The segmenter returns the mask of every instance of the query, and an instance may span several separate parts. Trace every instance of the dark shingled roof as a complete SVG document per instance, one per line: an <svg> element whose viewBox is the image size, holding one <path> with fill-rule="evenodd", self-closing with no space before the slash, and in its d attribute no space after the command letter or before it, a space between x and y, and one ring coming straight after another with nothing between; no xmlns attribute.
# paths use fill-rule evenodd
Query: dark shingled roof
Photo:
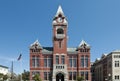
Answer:
<svg viewBox="0 0 120 81"><path fill-rule="evenodd" d="M53 47L43 47L42 52L44 54L52 54L53 50Z"/></svg>
<svg viewBox="0 0 120 81"><path fill-rule="evenodd" d="M43 47L42 52L44 54L52 54L53 52L53 47ZM68 54L77 54L77 48L67 48L67 50Z"/></svg>

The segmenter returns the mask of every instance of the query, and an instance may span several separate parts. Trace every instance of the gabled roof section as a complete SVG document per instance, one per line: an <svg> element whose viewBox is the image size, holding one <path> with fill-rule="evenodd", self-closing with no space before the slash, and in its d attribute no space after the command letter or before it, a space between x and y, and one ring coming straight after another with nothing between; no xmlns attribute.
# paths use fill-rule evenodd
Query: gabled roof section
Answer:
<svg viewBox="0 0 120 81"><path fill-rule="evenodd" d="M61 6L59 5L57 12L55 16L58 17L60 15L64 16L64 14Z"/></svg>
<svg viewBox="0 0 120 81"><path fill-rule="evenodd" d="M100 58L98 58L94 61L96 62L100 61Z"/></svg>
<svg viewBox="0 0 120 81"><path fill-rule="evenodd" d="M101 58L105 58L107 55L108 54L102 54Z"/></svg>
<svg viewBox="0 0 120 81"><path fill-rule="evenodd" d="M42 47L38 40L37 40L32 44L30 45L30 49L34 49L39 48L37 49L42 49Z"/></svg>
<svg viewBox="0 0 120 81"><path fill-rule="evenodd" d="M89 49L90 45L83 40L82 40L78 47L78 48L81 47L88 47Z"/></svg>

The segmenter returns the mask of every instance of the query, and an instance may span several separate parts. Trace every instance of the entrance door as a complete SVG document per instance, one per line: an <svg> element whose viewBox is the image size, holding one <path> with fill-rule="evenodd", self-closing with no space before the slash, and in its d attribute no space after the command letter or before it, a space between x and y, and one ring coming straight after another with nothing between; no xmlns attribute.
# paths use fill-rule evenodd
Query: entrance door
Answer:
<svg viewBox="0 0 120 81"><path fill-rule="evenodd" d="M58 73L56 76L56 81L64 81L64 75L62 73Z"/></svg>

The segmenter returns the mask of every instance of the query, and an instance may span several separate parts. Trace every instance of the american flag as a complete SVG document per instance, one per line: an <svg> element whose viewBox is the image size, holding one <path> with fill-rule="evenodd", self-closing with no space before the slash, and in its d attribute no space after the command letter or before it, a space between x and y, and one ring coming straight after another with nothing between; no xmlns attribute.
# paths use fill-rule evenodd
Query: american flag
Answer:
<svg viewBox="0 0 120 81"><path fill-rule="evenodd" d="M17 60L19 61L21 59L22 55L23 54L20 54Z"/></svg>

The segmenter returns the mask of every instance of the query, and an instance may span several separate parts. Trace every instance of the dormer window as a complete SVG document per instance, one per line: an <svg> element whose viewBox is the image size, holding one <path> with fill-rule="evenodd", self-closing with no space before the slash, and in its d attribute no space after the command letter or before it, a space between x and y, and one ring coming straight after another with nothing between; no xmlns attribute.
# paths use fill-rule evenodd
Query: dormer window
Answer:
<svg viewBox="0 0 120 81"><path fill-rule="evenodd" d="M58 30L57 28L57 34L64 34L64 33L63 29L59 28Z"/></svg>

